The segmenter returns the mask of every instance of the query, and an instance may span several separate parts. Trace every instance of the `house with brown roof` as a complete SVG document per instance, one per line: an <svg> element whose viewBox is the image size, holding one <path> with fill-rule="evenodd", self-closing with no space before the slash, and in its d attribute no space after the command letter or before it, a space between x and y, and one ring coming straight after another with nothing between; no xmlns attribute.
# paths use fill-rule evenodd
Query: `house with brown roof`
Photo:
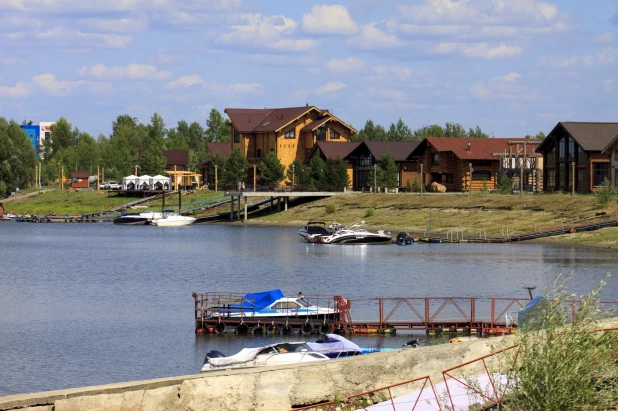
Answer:
<svg viewBox="0 0 618 411"><path fill-rule="evenodd" d="M176 168L176 171L186 171L189 163L188 150L162 150L162 155L166 158L166 162L165 171L174 171Z"/></svg>
<svg viewBox="0 0 618 411"><path fill-rule="evenodd" d="M72 181L71 187L75 189L76 188L88 188L89 186L89 181L88 181L90 176L89 172L72 172L70 176Z"/></svg>
<svg viewBox="0 0 618 411"><path fill-rule="evenodd" d="M539 146L537 150L543 154L544 168L544 189L548 191L572 191L574 183L576 192L589 192L594 191L607 179L611 182L616 179L615 164L611 159L612 149L616 149L616 138L618 134L618 123L578 122L561 122L556 125Z"/></svg>
<svg viewBox="0 0 618 411"><path fill-rule="evenodd" d="M618 135L603 149L602 154L610 155L611 167L611 171L610 175L612 184L611 185L614 192L618 189Z"/></svg>
<svg viewBox="0 0 618 411"><path fill-rule="evenodd" d="M286 168L295 160L306 161L316 142L326 141L331 142L349 142L350 136L356 132L352 127L333 115L330 111L307 105L303 107L251 109L228 108L224 111L229 117L231 122L232 144L232 149L239 149L246 157L251 164L259 163L271 151L275 152L282 164Z"/></svg>
<svg viewBox="0 0 618 411"><path fill-rule="evenodd" d="M210 168L212 161L213 156L217 155L221 155L222 157L227 158L231 155L232 148L229 142L210 142L205 144L212 156L208 158L197 166L201 170L202 178L202 184L215 184L215 179L214 172L212 173L210 172Z"/></svg>
<svg viewBox="0 0 618 411"><path fill-rule="evenodd" d="M418 163L416 158L408 158L412 152L420 143L416 141L371 141L343 143L317 142L309 156L308 161L317 154L324 160L342 158L346 163L351 183L351 188L357 190L370 187L375 166L385 153L392 154L399 171L398 175L399 187L405 187L409 180L411 185L415 180L420 183L420 175L418 171Z"/></svg>
<svg viewBox="0 0 618 411"><path fill-rule="evenodd" d="M526 139L480 138L429 137L422 141L410 155L409 158L420 158L419 168L422 163L423 185L427 188L433 181L445 186L448 191L469 191L471 187L474 192L486 189L497 189L498 173L502 166L500 154L509 151L509 141L526 141Z"/></svg>

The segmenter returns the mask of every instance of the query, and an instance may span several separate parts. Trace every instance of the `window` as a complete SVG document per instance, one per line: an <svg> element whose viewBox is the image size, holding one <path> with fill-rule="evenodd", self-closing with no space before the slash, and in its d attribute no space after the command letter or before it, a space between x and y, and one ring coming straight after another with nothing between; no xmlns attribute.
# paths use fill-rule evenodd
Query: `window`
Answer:
<svg viewBox="0 0 618 411"><path fill-rule="evenodd" d="M431 173L431 181L434 182L441 182L441 174L439 173Z"/></svg>
<svg viewBox="0 0 618 411"><path fill-rule="evenodd" d="M45 135L45 140L49 140L51 135L51 132L47 131L46 133L45 131L44 137Z"/></svg>
<svg viewBox="0 0 618 411"><path fill-rule="evenodd" d="M614 161L618 161L618 150L617 148L614 152Z"/></svg>
<svg viewBox="0 0 618 411"><path fill-rule="evenodd" d="M563 138L559 140L559 148L558 159L560 160L564 160L565 156L565 139Z"/></svg>
<svg viewBox="0 0 618 411"><path fill-rule="evenodd" d="M262 149L257 149L256 152L256 157L258 158L262 158Z"/></svg>
<svg viewBox="0 0 618 411"><path fill-rule="evenodd" d="M299 306L296 302L292 302L288 301L289 302L279 302L272 306L272 309L276 310L283 309L294 309L294 310L299 308Z"/></svg>
<svg viewBox="0 0 618 411"><path fill-rule="evenodd" d="M566 186L564 185L565 179L565 165L566 164L562 163L560 164L559 165L558 174L557 179L558 177L558 186L559 188L563 188Z"/></svg>
<svg viewBox="0 0 618 411"><path fill-rule="evenodd" d="M240 143L240 134L237 128L234 128L234 143Z"/></svg>
<svg viewBox="0 0 618 411"><path fill-rule="evenodd" d="M555 187L556 181L556 170L554 169L548 169L547 172L547 187Z"/></svg>
<svg viewBox="0 0 618 411"><path fill-rule="evenodd" d="M573 138L569 136L568 141L568 159L571 160L575 158L575 142Z"/></svg>
<svg viewBox="0 0 618 411"><path fill-rule="evenodd" d="M593 163L593 186L599 186L603 184L604 180L609 178L609 173L608 175L609 167L609 163L600 163L596 162L598 163Z"/></svg>
<svg viewBox="0 0 618 411"><path fill-rule="evenodd" d="M336 139L340 139L340 134L336 131L332 129L330 129L330 138L331 140Z"/></svg>
<svg viewBox="0 0 618 411"><path fill-rule="evenodd" d="M442 184L452 184L453 180L452 175L451 173L445 173L447 174L442 174L442 179L441 177Z"/></svg>
<svg viewBox="0 0 618 411"><path fill-rule="evenodd" d="M439 159L439 153L434 153L432 159L432 165L438 165L440 164Z"/></svg>
<svg viewBox="0 0 618 411"><path fill-rule="evenodd" d="M371 184L370 183L372 180L373 175L369 176L371 175L369 174L373 172L368 170L363 170L358 172L358 187L367 187Z"/></svg>
<svg viewBox="0 0 618 411"><path fill-rule="evenodd" d="M445 154L447 154L447 157L454 157L454 153L451 151L449 151Z"/></svg>
<svg viewBox="0 0 618 411"><path fill-rule="evenodd" d="M292 129L284 134L284 137L290 139L294 139L295 137L295 129Z"/></svg>
<svg viewBox="0 0 618 411"><path fill-rule="evenodd" d="M554 146L547 154L547 163L548 165L555 164L556 161L555 148Z"/></svg>
<svg viewBox="0 0 618 411"><path fill-rule="evenodd" d="M491 166L491 161L489 160L471 160L473 167L487 167Z"/></svg>
<svg viewBox="0 0 618 411"><path fill-rule="evenodd" d="M580 147L579 146L578 158L577 162L580 164L584 164L588 162L588 156L586 152Z"/></svg>
<svg viewBox="0 0 618 411"><path fill-rule="evenodd" d="M579 169L576 171L577 175L577 187L579 188L583 188L587 187L588 183L588 174L586 169Z"/></svg>
<svg viewBox="0 0 618 411"><path fill-rule="evenodd" d="M316 140L319 141L325 141L326 139L326 127L325 125L321 125L316 131Z"/></svg>
<svg viewBox="0 0 618 411"><path fill-rule="evenodd" d="M359 159L359 166L371 166L371 156L367 155L369 156L361 156Z"/></svg>
<svg viewBox="0 0 618 411"><path fill-rule="evenodd" d="M489 181L491 178L491 172L489 171L473 171L472 175L472 179L475 180L484 180Z"/></svg>

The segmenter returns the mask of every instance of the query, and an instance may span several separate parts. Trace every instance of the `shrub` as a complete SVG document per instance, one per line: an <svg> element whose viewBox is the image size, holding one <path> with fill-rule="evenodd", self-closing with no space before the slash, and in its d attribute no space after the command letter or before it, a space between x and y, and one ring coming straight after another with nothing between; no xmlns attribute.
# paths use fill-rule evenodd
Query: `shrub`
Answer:
<svg viewBox="0 0 618 411"><path fill-rule="evenodd" d="M502 173L499 178L498 183L498 191L502 194L507 194L511 193L512 189L512 180L507 173Z"/></svg>
<svg viewBox="0 0 618 411"><path fill-rule="evenodd" d="M420 184L415 176L412 186L412 191L415 192L420 192Z"/></svg>
<svg viewBox="0 0 618 411"><path fill-rule="evenodd" d="M613 409L618 402L618 363L615 358L618 347L618 331L594 332L603 314L598 303L598 296L605 283L601 282L597 289L579 298L566 292L567 280L554 286L553 299L532 327L522 327L519 334L520 350L517 364L512 381L512 392L508 399L505 410L569 410L578 409L601 410ZM582 302L576 309L573 318L569 318L572 305L566 301L578 299Z"/></svg>
<svg viewBox="0 0 618 411"><path fill-rule="evenodd" d="M333 204L327 204L325 208L326 213L331 214L335 213L336 211L336 206Z"/></svg>
<svg viewBox="0 0 618 411"><path fill-rule="evenodd" d="M371 207L367 209L365 213L365 217L371 217L375 215L375 209L372 207Z"/></svg>
<svg viewBox="0 0 618 411"><path fill-rule="evenodd" d="M605 179L602 184L601 187L597 190L596 195L599 205L603 207L607 207L612 199L613 199L614 195L611 191L609 180Z"/></svg>
<svg viewBox="0 0 618 411"><path fill-rule="evenodd" d="M488 192L488 189L486 179L483 179L482 190L482 192Z"/></svg>

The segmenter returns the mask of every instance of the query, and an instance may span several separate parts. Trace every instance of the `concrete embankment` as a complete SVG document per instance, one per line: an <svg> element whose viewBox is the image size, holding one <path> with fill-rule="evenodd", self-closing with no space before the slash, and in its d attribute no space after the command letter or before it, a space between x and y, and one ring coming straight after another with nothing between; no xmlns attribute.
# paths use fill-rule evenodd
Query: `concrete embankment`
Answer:
<svg viewBox="0 0 618 411"><path fill-rule="evenodd" d="M145 381L112 384L100 386L0 397L0 411L109 411L127 410L157 411L186 410L233 411L254 410L267 411L288 410L295 406L309 405L333 399L335 395L343 397L382 387L429 374L435 384L442 379L442 371L511 345L515 340L514 336L502 337L372 354L331 361L274 367L266 369L227 370L208 374L176 377ZM618 318L605 323L604 327L618 327Z"/></svg>

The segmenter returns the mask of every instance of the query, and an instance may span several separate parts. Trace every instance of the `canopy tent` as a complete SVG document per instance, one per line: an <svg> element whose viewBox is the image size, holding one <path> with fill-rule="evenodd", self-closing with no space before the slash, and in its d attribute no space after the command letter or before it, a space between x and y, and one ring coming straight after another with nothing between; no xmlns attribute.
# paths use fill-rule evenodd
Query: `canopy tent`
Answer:
<svg viewBox="0 0 618 411"><path fill-rule="evenodd" d="M135 190L138 184L138 177L134 175L130 175L128 176L123 178L122 181L122 189L125 190Z"/></svg>
<svg viewBox="0 0 618 411"><path fill-rule="evenodd" d="M143 175L137 178L137 185L139 190L147 190L151 189L152 183L152 177L148 175Z"/></svg>
<svg viewBox="0 0 618 411"><path fill-rule="evenodd" d="M157 176L152 177L152 187L160 190L169 190L170 188L171 182L171 178L160 175L155 175Z"/></svg>

